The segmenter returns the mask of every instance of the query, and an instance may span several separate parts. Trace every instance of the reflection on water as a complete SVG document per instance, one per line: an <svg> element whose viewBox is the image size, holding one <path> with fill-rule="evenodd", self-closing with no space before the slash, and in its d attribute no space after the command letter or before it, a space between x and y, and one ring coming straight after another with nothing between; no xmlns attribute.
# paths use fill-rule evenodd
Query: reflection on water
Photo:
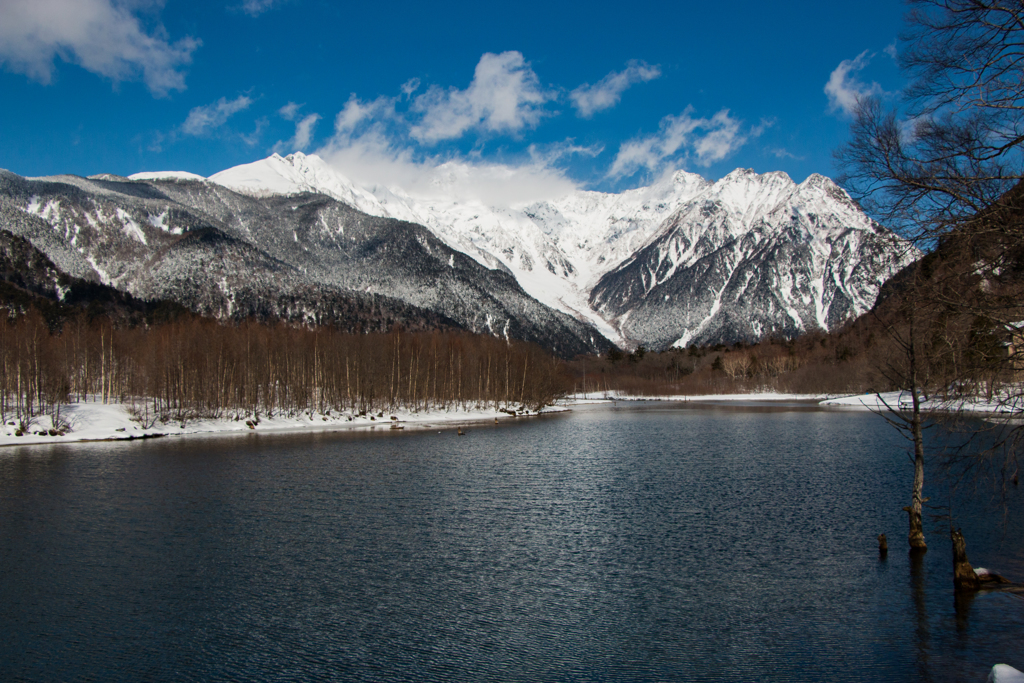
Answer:
<svg viewBox="0 0 1024 683"><path fill-rule="evenodd" d="M983 680L995 661L1024 667L1019 646L1024 606L1018 596L983 592L967 603L954 600L947 522L929 529L930 551L913 561L904 550L911 471L897 435L877 416L778 406L765 409L621 404L510 424L474 426L464 438L447 431L344 435L264 435L10 450L0 453L0 660L0 680L152 679L367 680ZM977 503L959 517L973 562L1024 580L1021 520L1002 526L999 513ZM887 533L891 551L880 561L876 536Z"/></svg>
<svg viewBox="0 0 1024 683"><path fill-rule="evenodd" d="M909 553L910 571L910 584L913 597L913 604L915 620L915 642L917 653L917 664L919 676L919 680L931 680L929 673L930 630L928 615L928 601L926 584L927 580L924 561L926 556L924 552L916 551Z"/></svg>

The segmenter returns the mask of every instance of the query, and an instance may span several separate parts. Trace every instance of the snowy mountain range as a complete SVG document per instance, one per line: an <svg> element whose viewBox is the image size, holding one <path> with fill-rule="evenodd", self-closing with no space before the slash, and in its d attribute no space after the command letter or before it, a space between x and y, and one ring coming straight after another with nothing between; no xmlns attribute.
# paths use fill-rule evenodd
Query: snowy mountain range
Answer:
<svg viewBox="0 0 1024 683"><path fill-rule="evenodd" d="M642 344L650 348L756 339L772 333L790 336L811 328L832 329L870 308L882 283L913 256L891 233L866 217L840 188L817 174L797 185L784 174L738 170L715 182L681 171L654 185L617 194L580 191L556 199L499 207L461 198L449 191L466 167L442 166L431 190L414 194L397 187L359 186L314 155L298 154L279 155L203 177L181 172L145 173L126 178L114 176L25 178L0 170L0 227L25 238L69 275L108 284L139 297L172 298L200 312L221 316L269 315L312 322L331 321L337 307L375 296L403 305L472 330L538 342L564 356L606 348L611 340L627 347Z"/></svg>
<svg viewBox="0 0 1024 683"><path fill-rule="evenodd" d="M182 179L142 181L112 176L25 178L0 170L0 227L27 240L65 274L128 292L137 298L174 300L197 312L222 318L242 319L251 316L384 332L398 323L407 328L448 326L534 342L564 356L604 350L612 344L590 326L532 300L507 272L486 268L460 252L451 249L421 225L365 214L325 194L273 195L259 198L241 194L207 180Z"/></svg>
<svg viewBox="0 0 1024 683"><path fill-rule="evenodd" d="M740 168L715 183L682 170L653 185L616 194L579 190L561 198L509 207L493 207L477 202L452 199L443 186L428 196L414 196L396 187L360 187L315 156L299 154L276 156L211 175L210 181L256 196L319 191L373 215L388 216L424 225L453 249L466 253L488 268L508 270L532 298L591 324L616 343L661 348L692 343L751 341L772 333L789 336L811 329L831 330L871 308L881 284L915 256L894 234L867 217L842 189L823 176L813 175L798 185L782 172L762 174ZM451 173L466 172L464 167L451 167Z"/></svg>

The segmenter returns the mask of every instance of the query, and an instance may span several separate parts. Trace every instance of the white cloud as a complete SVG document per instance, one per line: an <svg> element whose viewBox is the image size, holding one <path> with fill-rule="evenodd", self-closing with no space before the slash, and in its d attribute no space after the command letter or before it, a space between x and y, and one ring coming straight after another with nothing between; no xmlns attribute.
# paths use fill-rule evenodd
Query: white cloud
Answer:
<svg viewBox="0 0 1024 683"><path fill-rule="evenodd" d="M264 130L269 124L269 120L265 117L261 117L255 122L255 126L253 132L249 134L241 134L240 137L245 144L251 147L257 145Z"/></svg>
<svg viewBox="0 0 1024 683"><path fill-rule="evenodd" d="M884 48L884 52L891 58L894 60L898 60L897 41L893 39L893 42L889 45Z"/></svg>
<svg viewBox="0 0 1024 683"><path fill-rule="evenodd" d="M278 0L244 0L241 6L242 11L251 16L256 17L272 8L276 4Z"/></svg>
<svg viewBox="0 0 1024 683"><path fill-rule="evenodd" d="M709 123L701 126L708 131L705 135L696 139L693 146L700 164L706 166L723 159L741 146L747 139L740 134L740 121L729 116L728 110L721 110L713 116Z"/></svg>
<svg viewBox="0 0 1024 683"><path fill-rule="evenodd" d="M563 196L580 187L566 172L569 157L596 157L605 150L602 144L579 145L572 139L542 145L530 144L520 153L501 152L485 160L479 143L469 154L436 144L471 133L518 133L537 124L552 111L545 106L557 96L544 88L519 52L482 55L470 85L464 90L433 86L416 96L421 83L415 78L402 85L399 94L364 101L353 93L335 118L333 135L314 152L362 187L398 188L416 197L471 202L507 207ZM663 118L658 133L622 144L607 176L618 179L644 169L657 173L684 159L706 166L724 158L774 123L764 120L756 127L746 127L725 108L709 118L694 117L692 107L680 114ZM624 72L611 74L596 85L578 89L581 106L592 112L611 105L628 84L657 77L657 67L632 62ZM295 116L298 108L288 104L280 113Z"/></svg>
<svg viewBox="0 0 1024 683"><path fill-rule="evenodd" d="M423 163L414 161L412 149L394 141L402 138L401 130L389 132L389 127L401 128L405 123L395 112L395 98L379 97L374 100L362 101L353 93L335 119L333 136L315 152L354 180L368 186L377 185L406 187L415 183L423 174Z"/></svg>
<svg viewBox="0 0 1024 683"><path fill-rule="evenodd" d="M0 61L9 69L46 84L52 81L56 57L117 82L141 78L154 96L164 96L171 90L185 90L185 77L182 69L191 62L191 55L202 43L188 36L171 44L161 26L147 33L132 12L132 5L111 0L1 0Z"/></svg>
<svg viewBox="0 0 1024 683"><path fill-rule="evenodd" d="M350 130L336 127L335 135L315 152L355 181L368 186L379 185L391 187L409 187L415 185L424 172L424 161L414 161L412 149L395 143L385 132L383 125L378 121L356 135L352 135Z"/></svg>
<svg viewBox="0 0 1024 683"><path fill-rule="evenodd" d="M253 101L246 96L241 96L230 101L223 97L213 104L192 108L186 120L181 126L181 130L185 135L201 136L221 126L233 115L249 107Z"/></svg>
<svg viewBox="0 0 1024 683"><path fill-rule="evenodd" d="M315 152L353 181L365 186L397 187L418 197L454 199L464 202L479 202L492 206L508 206L563 195L578 187L554 163L569 154L597 154L601 149L573 145L571 141L542 148L531 146L525 156L510 163L497 163L462 157L424 154L412 140L393 130L393 109L384 97L368 104L352 98L337 118L334 137ZM375 110L384 112L385 119L374 118L367 114Z"/></svg>
<svg viewBox="0 0 1024 683"><path fill-rule="evenodd" d="M853 60L843 60L832 73L824 89L829 101L829 112L841 111L847 115L852 116L860 99L884 94L882 87L876 82L865 84L857 78L857 74L867 66L871 58L865 50Z"/></svg>
<svg viewBox="0 0 1024 683"><path fill-rule="evenodd" d="M463 159L455 159L433 168L427 168L428 173L421 181L420 192L428 196L434 194L463 203L477 202L494 207L511 207L566 195L577 189L577 185L561 170L548 165L542 160L528 160L513 164L492 163ZM423 187L425 181L430 183L428 187Z"/></svg>
<svg viewBox="0 0 1024 683"><path fill-rule="evenodd" d="M298 109L300 109L303 105L290 102L278 110L278 114L287 121L294 121L297 115Z"/></svg>
<svg viewBox="0 0 1024 683"><path fill-rule="evenodd" d="M401 86L401 90L406 99L409 99L415 91L419 89L421 82L419 78L412 78Z"/></svg>
<svg viewBox="0 0 1024 683"><path fill-rule="evenodd" d="M308 147L312 139L313 130L316 124L322 117L318 114L311 114L306 116L296 123L296 128L292 143L293 148L297 150L303 150Z"/></svg>
<svg viewBox="0 0 1024 683"><path fill-rule="evenodd" d="M545 145L529 145L528 152L530 158L536 163L552 166L557 162L567 157L576 155L594 158L604 151L604 146L600 144L586 146L576 145L573 139L569 139L562 142Z"/></svg>
<svg viewBox="0 0 1024 683"><path fill-rule="evenodd" d="M312 140L313 131L317 122L322 118L319 114L313 113L298 120L298 111L303 105L290 102L278 110L278 114L286 120L296 122L294 137L286 141L278 141L272 149L276 152L289 152L305 150L310 144Z"/></svg>
<svg viewBox="0 0 1024 683"><path fill-rule="evenodd" d="M660 77L661 71L659 66L650 66L643 62L630 62L625 70L620 72L611 72L595 85L584 84L571 92L569 96L580 117L591 118L594 113L614 106L620 101L622 93L634 84L650 81Z"/></svg>
<svg viewBox="0 0 1024 683"><path fill-rule="evenodd" d="M519 52L510 51L499 54L487 53L482 56L476 67L473 80L466 90L444 89L434 86L414 99L412 111L422 114L420 121L410 129L410 135L420 143L431 144L444 140L458 138L471 129L493 132L517 133L525 128L535 127L545 114L543 105L555 96L542 88L536 75Z"/></svg>
<svg viewBox="0 0 1024 683"><path fill-rule="evenodd" d="M431 157L416 160L412 149L395 146L375 134L359 137L346 147L325 147L316 152L328 162L356 182L365 186L399 187L415 197L450 199L461 202L479 202L489 206L506 207L565 195L578 188L577 184L566 176L565 172L547 164L545 159L526 159L518 163L496 163L458 157L447 159Z"/></svg>
<svg viewBox="0 0 1024 683"><path fill-rule="evenodd" d="M764 151L779 159L783 159L804 160L804 157L797 156L784 148L769 148Z"/></svg>
<svg viewBox="0 0 1024 683"><path fill-rule="evenodd" d="M335 127L336 135L351 136L356 130L364 124L371 121L381 122L398 118L395 109L395 99L382 96L372 101L362 101L353 93L335 119Z"/></svg>
<svg viewBox="0 0 1024 683"><path fill-rule="evenodd" d="M732 117L727 109L723 109L709 119L692 117L693 107L688 107L679 116L668 115L661 120L658 133L647 137L634 139L622 144L607 174L608 178L619 178L631 175L642 169L658 174L669 161L676 163L685 162L692 153L699 165L706 166L723 159L738 149L752 136L757 137L767 124L764 123L746 134L741 133L741 121Z"/></svg>

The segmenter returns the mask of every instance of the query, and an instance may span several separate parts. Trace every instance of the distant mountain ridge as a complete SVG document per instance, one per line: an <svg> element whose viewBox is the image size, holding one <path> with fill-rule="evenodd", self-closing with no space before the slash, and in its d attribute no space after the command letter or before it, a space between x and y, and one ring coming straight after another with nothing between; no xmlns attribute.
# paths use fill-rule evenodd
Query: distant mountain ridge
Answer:
<svg viewBox="0 0 1024 683"><path fill-rule="evenodd" d="M871 308L881 284L917 255L915 251L869 217L833 181L816 173L797 185L783 172L761 174L740 168L714 183L682 170L651 186L614 194L580 190L556 199L499 208L446 198L443 187L433 196L413 196L396 187L360 187L316 156L299 154L275 156L213 175L209 181L259 196L311 191L325 193L373 215L390 216L424 225L452 248L466 253L488 268L508 270L531 297L591 324L615 341L657 348L694 343L752 341L769 334L789 336L814 328L831 330ZM453 166L452 174L466 171Z"/></svg>
<svg viewBox="0 0 1024 683"><path fill-rule="evenodd" d="M536 342L563 356L603 350L612 342L658 348L694 343L750 341L772 334L790 336L815 328L832 329L870 308L883 281L913 257L894 235L865 216L841 189L821 175L796 184L784 174L737 170L715 183L682 170L651 186L614 194L578 190L563 197L506 207L453 199L445 183L456 184L466 167L441 167L439 184L423 197L395 187L361 187L314 155L296 154L276 155L204 178L185 172L145 173L126 178L115 176L25 178L0 170L0 227L25 238L68 275L109 285L138 297L176 300L196 312L224 317L265 316L315 323L338 321L339 311L379 307L383 313L357 316L386 326L399 323L404 315L422 325L451 324L475 331Z"/></svg>
<svg viewBox="0 0 1024 683"><path fill-rule="evenodd" d="M508 273L487 269L461 253L451 249L421 225L364 214L324 194L277 195L257 197L239 194L213 182L192 179L136 180L62 176L28 179L0 170L0 227L31 242L64 273L112 286L142 299L172 299L199 313L236 319L253 316L319 324L380 325L373 328L453 326L537 343L564 357L606 349L611 343L587 325L540 304L527 296Z"/></svg>

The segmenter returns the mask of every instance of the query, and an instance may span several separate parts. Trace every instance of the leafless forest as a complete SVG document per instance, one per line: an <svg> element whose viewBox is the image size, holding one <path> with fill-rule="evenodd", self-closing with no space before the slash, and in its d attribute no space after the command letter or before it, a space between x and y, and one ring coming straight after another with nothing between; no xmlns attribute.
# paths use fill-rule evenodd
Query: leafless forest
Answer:
<svg viewBox="0 0 1024 683"><path fill-rule="evenodd" d="M613 392L620 394L638 396L695 395L761 392L799 393L856 393L888 390L892 385L880 372L876 359L889 354L887 339L871 331L847 330L842 336L811 332L793 340L769 339L756 344L718 345L650 352L639 349L630 354L613 352L601 357L578 358L570 363L575 391L592 393Z"/></svg>
<svg viewBox="0 0 1024 683"><path fill-rule="evenodd" d="M570 363L575 392L605 392L639 396L691 395L762 392L817 394L847 394L907 390L911 385L911 358L916 365L914 383L923 396L952 400L964 395L1012 402L1020 394L1024 368L1019 352L1022 342L1021 322L1011 326L999 324L991 315L958 312L937 299L935 282L929 282L928 299L916 289L896 292L873 311L834 333L808 332L795 339L768 339L755 344L717 345L646 353L642 348L628 354L614 351L603 356L580 357Z"/></svg>
<svg viewBox="0 0 1024 683"><path fill-rule="evenodd" d="M51 331L39 313L33 310L16 318L0 315L0 418L25 424L35 415L49 414L57 425L62 424L61 411L69 402L94 401L125 403L142 423L203 418L255 418L284 414L438 409L481 406L537 408L572 388L563 364L534 345L459 332L392 332L385 334L350 334L326 328L312 329L248 322L235 326L195 317L157 325L118 328L105 316L87 323L83 316L66 322L59 331Z"/></svg>

